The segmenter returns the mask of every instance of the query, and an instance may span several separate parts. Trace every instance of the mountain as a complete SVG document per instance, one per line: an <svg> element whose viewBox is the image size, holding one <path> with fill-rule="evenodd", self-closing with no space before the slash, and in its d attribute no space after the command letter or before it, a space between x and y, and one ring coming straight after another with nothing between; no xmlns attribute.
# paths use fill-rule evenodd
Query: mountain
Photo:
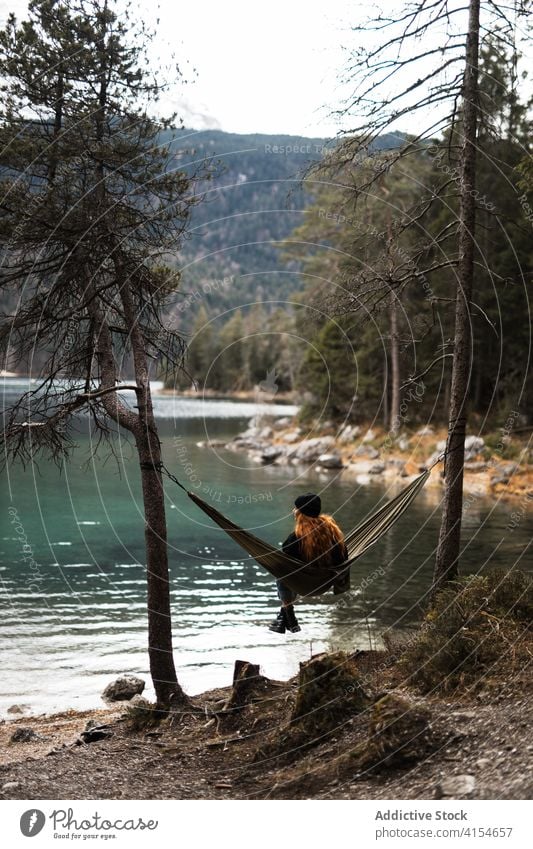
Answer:
<svg viewBox="0 0 533 849"><path fill-rule="evenodd" d="M299 289L302 281L282 260L277 247L301 221L302 211L309 199L301 186L301 179L308 167L336 144L334 140L285 135L235 134L212 130L196 132L184 129L165 133L162 140L192 172L204 158L209 158L216 175L204 187L204 201L193 210L190 235L175 263L182 269L182 289L185 298L200 299L210 311L227 309L243 303L285 298ZM379 148L397 146L397 138L391 134L379 139Z"/></svg>

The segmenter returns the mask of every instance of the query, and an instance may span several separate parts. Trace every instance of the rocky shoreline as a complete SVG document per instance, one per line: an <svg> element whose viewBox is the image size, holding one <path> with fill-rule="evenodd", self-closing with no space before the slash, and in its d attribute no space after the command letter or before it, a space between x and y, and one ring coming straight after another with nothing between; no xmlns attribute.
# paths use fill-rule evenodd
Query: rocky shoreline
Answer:
<svg viewBox="0 0 533 849"><path fill-rule="evenodd" d="M362 485L377 481L406 483L439 460L446 447L446 431L426 426L411 433L403 432L393 438L380 428L348 425L339 430L325 425L319 433L305 432L289 417L274 417L259 415L250 420L248 428L229 442L217 441L199 442L199 446L246 452L254 462L264 465L295 466L304 465L320 474L338 475ZM468 495L504 498L523 499L525 508L533 509L533 465L529 462L530 456L529 443L514 438L511 451L511 437L502 436L501 444L492 449L481 436L471 434L466 439L464 489ZM443 489L443 465L439 464L427 483L426 488ZM505 458L510 453L516 455L515 459Z"/></svg>

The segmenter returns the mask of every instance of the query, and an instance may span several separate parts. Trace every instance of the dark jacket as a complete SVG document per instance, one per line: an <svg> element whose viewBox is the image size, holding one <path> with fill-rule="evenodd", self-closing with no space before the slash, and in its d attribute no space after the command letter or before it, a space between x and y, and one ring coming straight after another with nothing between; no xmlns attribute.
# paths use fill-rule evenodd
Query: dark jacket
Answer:
<svg viewBox="0 0 533 849"><path fill-rule="evenodd" d="M333 590L334 594L340 594L347 591L350 587L350 567L340 570L337 569L345 562L348 557L348 552L345 544L336 542L332 550L332 557L331 568L332 578L330 586ZM298 538L293 531L282 544L282 548L285 553L303 562L305 562L300 549L300 543ZM308 567L313 570L313 563Z"/></svg>

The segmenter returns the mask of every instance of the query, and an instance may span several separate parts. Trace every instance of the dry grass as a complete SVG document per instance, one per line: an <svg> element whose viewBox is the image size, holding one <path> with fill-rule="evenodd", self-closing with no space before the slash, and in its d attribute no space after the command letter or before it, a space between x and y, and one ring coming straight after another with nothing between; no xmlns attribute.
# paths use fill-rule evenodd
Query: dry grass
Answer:
<svg viewBox="0 0 533 849"><path fill-rule="evenodd" d="M407 674L409 683L414 684L426 693L432 691L448 692L474 687L501 673L508 675L527 666L533 656L533 579L519 570L508 571L496 570L483 575L467 576L452 583L438 594L434 607L426 616L423 627L415 639L408 644L399 663L400 670Z"/></svg>

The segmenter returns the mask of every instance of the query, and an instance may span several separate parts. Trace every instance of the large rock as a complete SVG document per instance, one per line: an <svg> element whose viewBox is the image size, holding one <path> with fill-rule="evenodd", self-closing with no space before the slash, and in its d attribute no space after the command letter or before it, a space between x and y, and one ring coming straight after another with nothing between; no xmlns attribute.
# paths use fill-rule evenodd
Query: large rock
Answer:
<svg viewBox="0 0 533 849"><path fill-rule="evenodd" d="M453 799L472 798L476 788L476 780L474 776L470 774L462 774L458 775L453 775L442 779L435 787L435 799L444 799L449 798Z"/></svg>
<svg viewBox="0 0 533 849"><path fill-rule="evenodd" d="M263 450L260 455L260 459L262 463L267 464L273 463L282 456L285 452L284 446L274 445L276 446L271 446Z"/></svg>
<svg viewBox="0 0 533 849"><path fill-rule="evenodd" d="M319 456L317 462L320 467L327 469L343 469L343 464L342 459L339 454L333 453L327 453Z"/></svg>
<svg viewBox="0 0 533 849"><path fill-rule="evenodd" d="M386 467L383 462L376 462L378 463L373 463L369 469L369 474L375 475L384 474Z"/></svg>
<svg viewBox="0 0 533 849"><path fill-rule="evenodd" d="M374 465L373 461L367 460L359 460L355 462L350 462L347 468L350 474L357 475L368 475L372 466Z"/></svg>
<svg viewBox="0 0 533 849"><path fill-rule="evenodd" d="M119 701L130 700L137 694L142 693L145 687L145 681L134 675L126 675L116 679L105 688L102 694L102 698L107 701Z"/></svg>
<svg viewBox="0 0 533 849"><path fill-rule="evenodd" d="M368 445L361 445L353 452L353 456L363 456L367 457L371 459L377 459L379 456L379 451L372 446Z"/></svg>
<svg viewBox="0 0 533 849"><path fill-rule="evenodd" d="M484 439L471 435L465 438L465 461L470 461L484 448ZM428 467L432 465L446 449L446 440L440 440L437 444L435 450L425 463L425 466Z"/></svg>
<svg viewBox="0 0 533 849"><path fill-rule="evenodd" d="M257 438L260 435L262 428L254 426L252 426L235 437L234 441L244 440Z"/></svg>
<svg viewBox="0 0 533 849"><path fill-rule="evenodd" d="M226 444L226 448L233 450L238 449L248 449L256 451L261 451L267 448L269 444L268 441L256 438L249 437L245 437L241 435L230 442Z"/></svg>
<svg viewBox="0 0 533 849"><path fill-rule="evenodd" d="M472 459L483 449L485 444L483 439L481 437L470 435L465 438L465 459L468 460Z"/></svg>
<svg viewBox="0 0 533 849"><path fill-rule="evenodd" d="M297 442L300 438L301 434L301 430L299 428L290 431L282 437L283 441L290 444Z"/></svg>
<svg viewBox="0 0 533 849"><path fill-rule="evenodd" d="M353 440L359 435L360 431L360 427L353 425L346 425L340 432L338 436L338 441L343 444L349 442Z"/></svg>
<svg viewBox="0 0 533 849"><path fill-rule="evenodd" d="M330 448L336 443L332 436L323 436L302 441L297 447L293 455L293 458L301 462L310 463L315 462L322 454L327 453Z"/></svg>

